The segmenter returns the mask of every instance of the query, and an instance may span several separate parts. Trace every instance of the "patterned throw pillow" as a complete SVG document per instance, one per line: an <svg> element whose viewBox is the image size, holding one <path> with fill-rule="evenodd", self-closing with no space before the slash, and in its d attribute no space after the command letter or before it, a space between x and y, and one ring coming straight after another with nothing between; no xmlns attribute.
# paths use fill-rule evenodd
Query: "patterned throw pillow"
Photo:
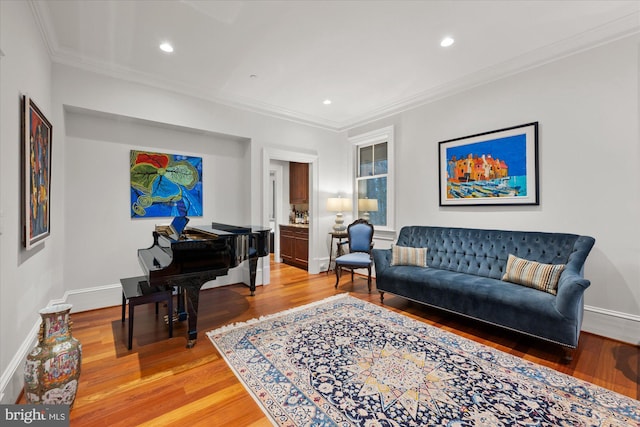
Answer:
<svg viewBox="0 0 640 427"><path fill-rule="evenodd" d="M424 247L408 247L392 245L392 253L391 266L400 265L407 265L412 266L427 267L427 252L428 248Z"/></svg>
<svg viewBox="0 0 640 427"><path fill-rule="evenodd" d="M509 254L505 273L502 280L530 287L556 295L558 282L561 274L565 267L565 264L545 264L516 257L515 255Z"/></svg>

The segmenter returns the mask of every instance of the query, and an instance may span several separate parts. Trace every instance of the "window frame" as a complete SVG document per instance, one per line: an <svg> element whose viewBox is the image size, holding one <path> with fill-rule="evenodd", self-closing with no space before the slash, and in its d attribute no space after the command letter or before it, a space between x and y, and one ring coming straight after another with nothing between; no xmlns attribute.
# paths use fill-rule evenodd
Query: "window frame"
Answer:
<svg viewBox="0 0 640 427"><path fill-rule="evenodd" d="M358 193L358 181L360 177L359 151L362 147L371 146L386 142L387 146L387 223L385 226L375 225L375 232L395 232L395 206L394 201L395 197L394 176L395 167L394 160L394 125L353 136L348 138L352 145L353 167L352 179L353 183L353 218L358 218L358 205L357 201ZM379 177L386 175L384 174L373 175Z"/></svg>

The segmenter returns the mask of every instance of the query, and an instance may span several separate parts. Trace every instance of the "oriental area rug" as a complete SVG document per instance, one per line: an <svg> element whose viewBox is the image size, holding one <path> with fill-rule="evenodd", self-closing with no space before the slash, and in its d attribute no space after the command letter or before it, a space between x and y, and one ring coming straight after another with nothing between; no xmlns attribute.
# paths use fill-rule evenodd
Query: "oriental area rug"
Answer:
<svg viewBox="0 0 640 427"><path fill-rule="evenodd" d="M488 347L348 295L342 294L321 301L262 318L223 327L207 334L232 369L275 426L635 426L640 426L640 402L597 386Z"/></svg>

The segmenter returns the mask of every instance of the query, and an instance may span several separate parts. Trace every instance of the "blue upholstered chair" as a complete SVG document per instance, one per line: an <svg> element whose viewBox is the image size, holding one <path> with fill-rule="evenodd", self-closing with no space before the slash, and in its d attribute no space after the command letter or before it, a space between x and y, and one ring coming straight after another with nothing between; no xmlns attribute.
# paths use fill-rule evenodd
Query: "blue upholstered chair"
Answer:
<svg viewBox="0 0 640 427"><path fill-rule="evenodd" d="M346 268L351 270L351 280L354 281L354 269L363 268L367 268L368 272L368 291L371 292L371 269L372 263L371 252L373 245L372 241L374 232L373 226L367 221L363 219L358 219L348 226L347 230L348 238L346 242L338 243L340 244L349 244L349 252L336 258L335 264L336 280L335 288L337 288L340 280L342 268Z"/></svg>

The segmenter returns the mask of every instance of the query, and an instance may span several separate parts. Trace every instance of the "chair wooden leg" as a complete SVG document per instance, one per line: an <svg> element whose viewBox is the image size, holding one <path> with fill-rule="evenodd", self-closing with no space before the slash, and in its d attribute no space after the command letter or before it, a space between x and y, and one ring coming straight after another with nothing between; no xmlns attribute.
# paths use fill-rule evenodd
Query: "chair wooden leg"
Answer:
<svg viewBox="0 0 640 427"><path fill-rule="evenodd" d="M368 269L368 293L371 293L371 266L369 266Z"/></svg>
<svg viewBox="0 0 640 427"><path fill-rule="evenodd" d="M384 301L384 293L383 291L379 291L380 295L380 302L383 303Z"/></svg>
<svg viewBox="0 0 640 427"><path fill-rule="evenodd" d="M335 288L337 289L339 282L341 274L341 267L340 267L336 265L335 270L336 275L336 279Z"/></svg>

